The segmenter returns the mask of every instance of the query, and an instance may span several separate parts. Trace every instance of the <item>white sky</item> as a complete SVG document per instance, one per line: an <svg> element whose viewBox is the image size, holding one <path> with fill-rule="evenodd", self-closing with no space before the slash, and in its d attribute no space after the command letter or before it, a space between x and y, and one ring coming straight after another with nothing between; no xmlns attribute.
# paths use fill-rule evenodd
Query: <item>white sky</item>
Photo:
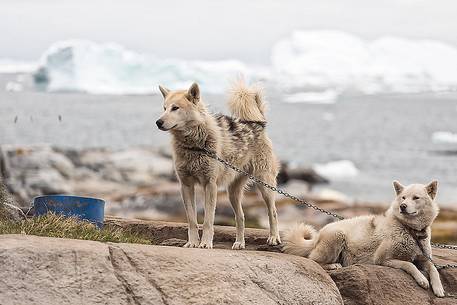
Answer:
<svg viewBox="0 0 457 305"><path fill-rule="evenodd" d="M164 0L132 0L128 1L108 0L0 0L0 57L34 60L52 43L58 40L74 38L87 39L102 42L116 42L136 51L155 54L161 57L175 57L187 59L218 59L235 58L254 63L268 63L272 45L295 29L334 29L348 31L369 40L385 35L442 40L457 46L457 0L292 0L286 1L274 0L194 0L190 1Z"/></svg>

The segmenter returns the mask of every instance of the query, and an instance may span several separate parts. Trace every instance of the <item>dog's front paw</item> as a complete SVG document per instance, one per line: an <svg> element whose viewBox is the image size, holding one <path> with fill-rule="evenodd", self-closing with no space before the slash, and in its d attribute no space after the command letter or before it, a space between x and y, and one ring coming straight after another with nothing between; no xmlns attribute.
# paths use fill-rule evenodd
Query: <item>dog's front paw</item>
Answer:
<svg viewBox="0 0 457 305"><path fill-rule="evenodd" d="M267 244L270 245L275 246L281 244L281 242L279 234L275 234L277 235L270 235L267 240Z"/></svg>
<svg viewBox="0 0 457 305"><path fill-rule="evenodd" d="M199 244L199 248L212 249L213 247L212 242L202 242Z"/></svg>
<svg viewBox="0 0 457 305"><path fill-rule="evenodd" d="M197 240L195 241L189 241L185 244L182 246L185 248L197 248L199 245L199 241Z"/></svg>
<svg viewBox="0 0 457 305"><path fill-rule="evenodd" d="M443 297L445 296L445 292L443 287L442 287L441 283L438 285L432 285L432 289L434 293L437 297Z"/></svg>
<svg viewBox="0 0 457 305"><path fill-rule="evenodd" d="M198 247L200 248L211 249L213 248L213 244L212 240L205 240L203 238Z"/></svg>
<svg viewBox="0 0 457 305"><path fill-rule="evenodd" d="M245 242L243 241L241 242L235 241L232 246L233 251L234 250L238 250L245 249Z"/></svg>
<svg viewBox="0 0 457 305"><path fill-rule="evenodd" d="M420 286L425 289L428 289L429 287L429 282L426 277L422 274L418 275L418 278L416 278L416 280L419 285Z"/></svg>

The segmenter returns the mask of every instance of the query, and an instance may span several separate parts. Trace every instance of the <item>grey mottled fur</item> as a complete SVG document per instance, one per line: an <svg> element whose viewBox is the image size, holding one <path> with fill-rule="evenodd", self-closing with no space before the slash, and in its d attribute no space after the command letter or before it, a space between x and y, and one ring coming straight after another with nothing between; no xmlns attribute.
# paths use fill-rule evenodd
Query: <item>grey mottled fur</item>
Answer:
<svg viewBox="0 0 457 305"><path fill-rule="evenodd" d="M171 91L163 87L159 87L164 97L164 112L158 121L159 128L171 132L175 169L181 185L181 191L189 225L188 236L189 240L184 247L191 247L212 248L212 244L214 231L213 226L218 186L226 186L230 201L234 211L237 230L237 235L232 249L245 249L244 230L244 216L241 204L244 186L247 182L247 178L225 167L217 161L194 149L205 148L211 150L224 159L256 176L268 183L275 185L279 164L273 152L272 144L265 131L266 121L264 115L265 106L260 91L238 84L232 89L229 106L234 117L222 115L213 115L208 112L200 96L198 84L194 84L187 90ZM269 216L270 228L269 244L275 245L280 243L274 194L271 190L259 186L262 197L266 203ZM195 184L201 185L205 194L203 233L201 241L198 234L195 197Z"/></svg>

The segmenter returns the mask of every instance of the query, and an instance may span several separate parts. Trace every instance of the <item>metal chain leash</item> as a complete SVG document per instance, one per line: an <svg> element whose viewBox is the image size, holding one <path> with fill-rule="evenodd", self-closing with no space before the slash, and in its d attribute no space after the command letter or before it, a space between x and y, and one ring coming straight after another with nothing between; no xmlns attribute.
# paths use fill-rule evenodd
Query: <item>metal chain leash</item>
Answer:
<svg viewBox="0 0 457 305"><path fill-rule="evenodd" d="M431 246L436 248L452 250L457 250L457 246L444 244L432 243L431 241ZM434 264L435 265L437 269L456 268L457 268L457 264L446 264L442 265ZM426 257L432 262L433 263L432 259L430 257Z"/></svg>
<svg viewBox="0 0 457 305"><path fill-rule="evenodd" d="M457 264L447 264L441 265L434 263L430 252L430 254L425 250L423 245L420 240L426 238L426 236L421 238L422 237L419 237L409 229L407 229L421 251L424 257L430 262L438 269L455 268L457 268ZM455 249L455 247L450 245L438 244L430 243L432 246L436 244L438 248L452 249Z"/></svg>
<svg viewBox="0 0 457 305"><path fill-rule="evenodd" d="M439 244L435 243L431 243L432 246L436 248L446 249L457 250L457 246L453 245Z"/></svg>
<svg viewBox="0 0 457 305"><path fill-rule="evenodd" d="M237 167L232 164L224 159L220 158L216 153L211 151L206 148L192 148L192 150L204 152L208 156L218 161L223 164L227 167L248 178L258 184L273 191L297 202L307 207L333 217L342 221L345 217L333 212L326 210L308 202L289 193L281 189L269 184L262 180L254 176L248 172ZM432 247L444 249L457 250L457 246L444 244L431 243ZM446 264L442 265L434 264L437 269L453 268L457 268L457 264ZM432 258L426 255L424 256L433 263Z"/></svg>
<svg viewBox="0 0 457 305"><path fill-rule="evenodd" d="M247 177L251 180L273 191L291 199L300 203L304 205L309 208L311 208L320 212L341 220L345 218L344 217L335 213L328 211L310 203L293 195L292 195L285 191L269 184L263 181L244 170L240 169L227 161L221 158L216 154L205 148L203 148L200 150L210 157L217 160L223 164L227 167Z"/></svg>

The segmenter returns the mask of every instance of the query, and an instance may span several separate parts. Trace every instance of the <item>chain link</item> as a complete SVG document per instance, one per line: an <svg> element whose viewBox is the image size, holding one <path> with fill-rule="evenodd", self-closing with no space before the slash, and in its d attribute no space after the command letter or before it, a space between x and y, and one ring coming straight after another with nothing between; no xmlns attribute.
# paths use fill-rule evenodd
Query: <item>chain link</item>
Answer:
<svg viewBox="0 0 457 305"><path fill-rule="evenodd" d="M201 150L210 157L222 163L227 167L247 177L251 180L262 186L282 195L293 200L298 202L307 207L341 220L345 218L344 217L321 208L295 196L290 194L283 190L269 184L259 179L246 171L238 168L232 164L225 160L221 158L216 154L205 148Z"/></svg>
<svg viewBox="0 0 457 305"><path fill-rule="evenodd" d="M453 245L442 244L432 243L431 243L432 246L436 248L447 249L453 250L457 250L457 246Z"/></svg>
<svg viewBox="0 0 457 305"><path fill-rule="evenodd" d="M345 217L333 212L326 210L308 202L289 193L275 186L269 184L247 172L235 166L229 162L224 159L220 158L216 153L211 151L206 148L195 148L192 150L200 151L223 164L227 167L242 175L247 177L258 184L273 191L297 202L307 207L333 217L342 221ZM431 243L432 247L444 249L457 250L457 246L443 244ZM437 269L453 268L457 268L457 264L449 264L439 265L434 263ZM433 263L432 258L424 254L428 260L429 260Z"/></svg>

